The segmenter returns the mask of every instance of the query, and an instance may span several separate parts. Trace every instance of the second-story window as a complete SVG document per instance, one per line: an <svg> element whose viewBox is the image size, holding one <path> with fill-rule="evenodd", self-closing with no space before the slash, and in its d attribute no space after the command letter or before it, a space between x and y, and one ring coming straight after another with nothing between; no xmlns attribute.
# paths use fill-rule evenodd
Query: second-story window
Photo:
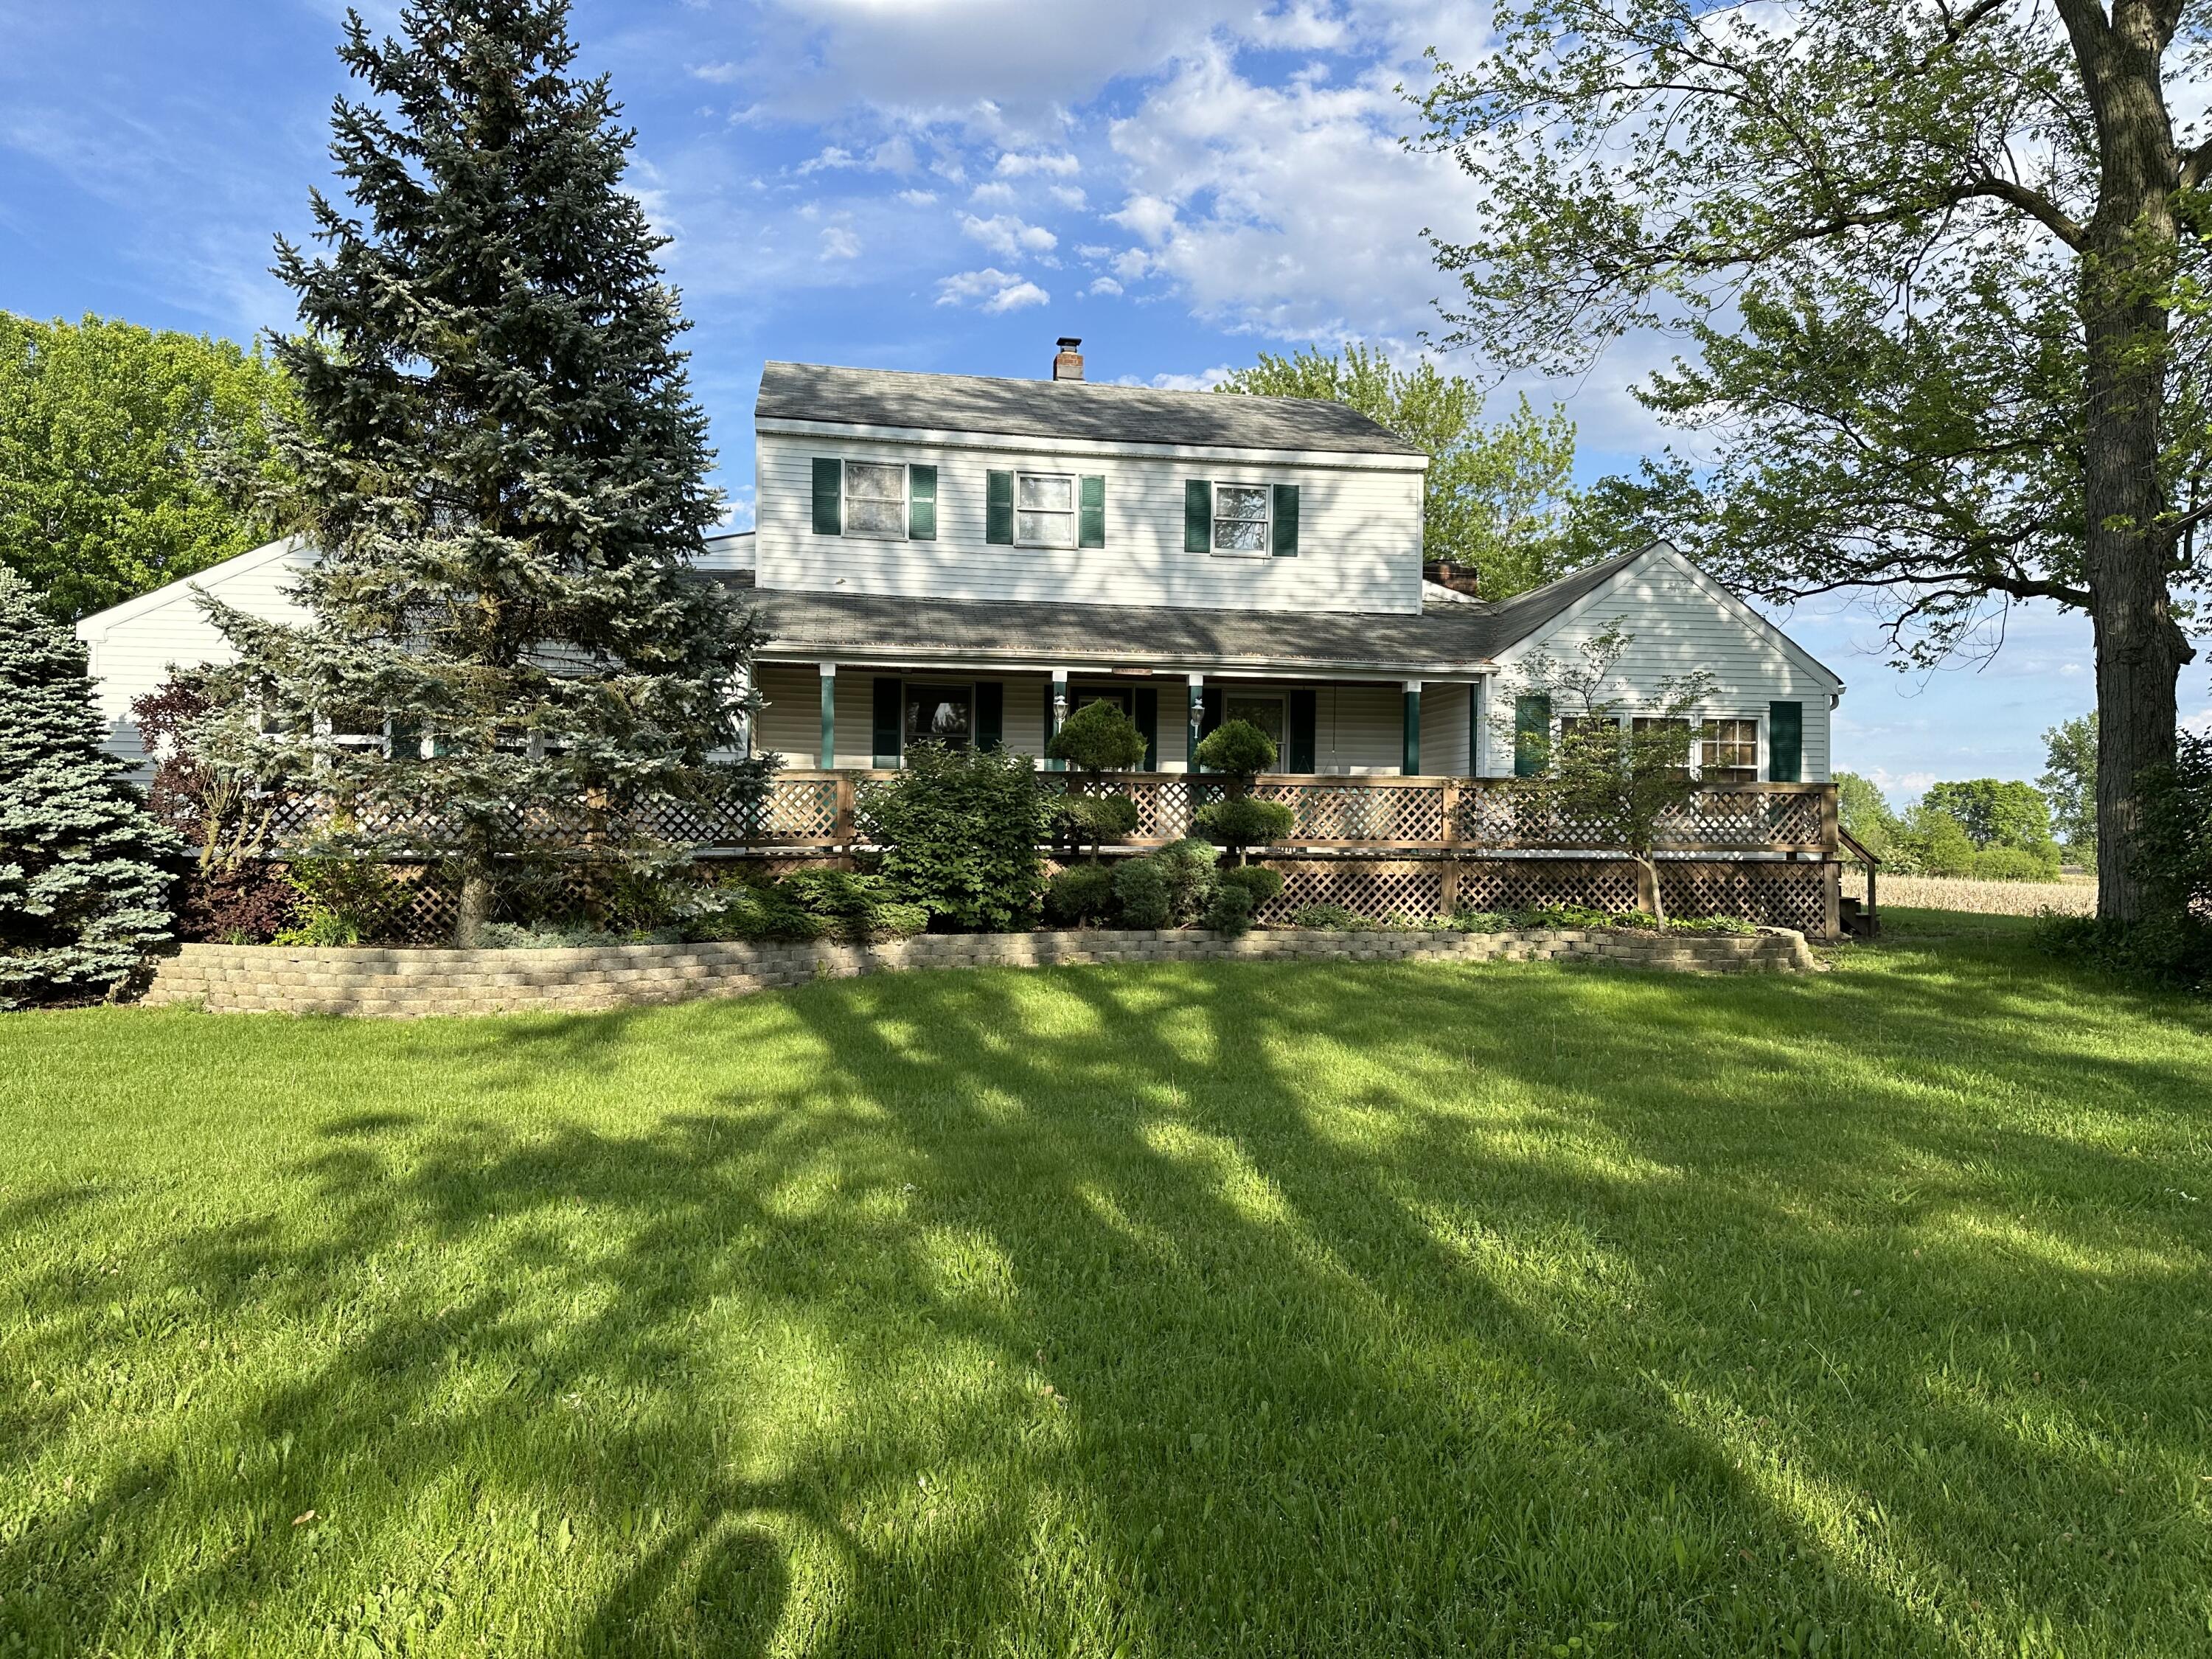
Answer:
<svg viewBox="0 0 2212 1659"><path fill-rule="evenodd" d="M1264 553L1269 550L1270 493L1267 486L1225 483L1215 487L1213 547L1216 551Z"/></svg>
<svg viewBox="0 0 2212 1659"><path fill-rule="evenodd" d="M1018 544L1058 548L1075 546L1075 481L1073 475L1020 472L1016 477L1016 538Z"/></svg>
<svg viewBox="0 0 2212 1659"><path fill-rule="evenodd" d="M1231 556L1293 556L1298 553L1300 487L1294 484L1261 484L1193 479L1185 481L1185 551Z"/></svg>
<svg viewBox="0 0 2212 1659"><path fill-rule="evenodd" d="M850 461L844 465L844 533L848 536L902 540L908 536L905 465Z"/></svg>

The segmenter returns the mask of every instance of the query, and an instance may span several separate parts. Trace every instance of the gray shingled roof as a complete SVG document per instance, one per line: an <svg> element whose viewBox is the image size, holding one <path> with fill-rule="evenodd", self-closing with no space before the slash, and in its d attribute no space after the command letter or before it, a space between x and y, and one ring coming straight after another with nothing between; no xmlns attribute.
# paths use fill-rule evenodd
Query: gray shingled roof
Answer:
<svg viewBox="0 0 2212 1659"><path fill-rule="evenodd" d="M1048 602L977 601L754 588L751 572L712 572L756 611L774 654L879 653L888 658L989 658L1191 669L1222 664L1317 672L1334 668L1406 673L1466 672L1542 627L1639 556L1632 552L1499 604L1437 604L1421 614L1268 612Z"/></svg>
<svg viewBox="0 0 2212 1659"><path fill-rule="evenodd" d="M1329 401L1165 391L1093 383L897 372L771 362L763 366L756 418L1118 442L1245 449L1420 456L1419 447L1343 404Z"/></svg>

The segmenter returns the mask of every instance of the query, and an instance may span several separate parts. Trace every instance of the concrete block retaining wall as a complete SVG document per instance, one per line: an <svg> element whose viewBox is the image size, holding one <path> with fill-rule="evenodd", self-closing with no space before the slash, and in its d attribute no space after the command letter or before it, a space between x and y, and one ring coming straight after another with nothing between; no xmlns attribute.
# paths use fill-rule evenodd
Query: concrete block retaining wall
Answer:
<svg viewBox="0 0 2212 1659"><path fill-rule="evenodd" d="M1771 928L1753 936L1660 935L1559 929L1484 934L1273 930L1232 937L1202 932L1066 932L998 935L927 935L877 945L760 944L641 945L537 950L378 949L190 945L161 963L144 1001L152 1006L199 1006L214 1012L267 1012L401 1018L547 1010L573 1012L731 996L824 978L902 969L1203 960L1583 960L1692 972L1799 971L1814 964L1802 933Z"/></svg>

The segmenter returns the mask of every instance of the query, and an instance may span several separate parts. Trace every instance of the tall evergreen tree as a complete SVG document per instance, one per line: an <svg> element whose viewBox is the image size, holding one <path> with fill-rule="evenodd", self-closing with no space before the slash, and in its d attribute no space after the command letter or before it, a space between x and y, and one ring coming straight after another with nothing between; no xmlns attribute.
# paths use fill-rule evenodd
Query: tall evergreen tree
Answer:
<svg viewBox="0 0 2212 1659"><path fill-rule="evenodd" d="M185 854L181 841L152 820L123 775L128 766L106 750L83 647L65 625L48 616L27 582L0 568L0 1006L100 997L128 978L150 951L170 938L169 889Z"/></svg>
<svg viewBox="0 0 2212 1659"><path fill-rule="evenodd" d="M305 412L279 441L301 483L296 515L322 556L297 587L307 621L276 626L209 605L241 659L230 681L239 706L206 739L210 754L262 773L308 778L343 807L364 849L439 860L459 877L458 943L474 941L514 857L574 832L575 807L614 822L625 810L678 794L732 735L755 632L718 588L685 573L720 504L708 483L707 422L688 390L678 300L656 268L659 238L622 182L633 140L604 79L574 76L565 0L421 0L401 11L399 37L378 40L349 12L341 57L371 98L335 106L332 154L356 211L313 195L319 258L279 240L276 274L295 291L306 333L277 346Z"/></svg>

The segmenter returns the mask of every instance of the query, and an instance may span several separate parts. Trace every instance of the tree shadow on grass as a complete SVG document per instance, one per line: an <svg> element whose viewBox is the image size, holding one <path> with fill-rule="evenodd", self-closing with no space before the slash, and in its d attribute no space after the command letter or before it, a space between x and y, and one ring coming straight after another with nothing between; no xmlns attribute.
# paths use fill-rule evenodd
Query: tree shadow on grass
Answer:
<svg viewBox="0 0 2212 1659"><path fill-rule="evenodd" d="M36 1316L17 1368L52 1372L105 1350L167 1386L204 1340L201 1404L166 1404L131 1376L22 1431L94 1478L0 1526L1 1622L53 1649L475 1643L605 1652L1511 1652L1571 1639L1638 1653L1996 1650L2048 1617L2075 1651L2173 1650L2204 1547L2143 1495L2197 1450L2185 1374L2162 1358L2205 1312L2201 1237L2136 1200L2144 1161L2017 1101L2095 1089L2147 1139L2186 1134L2162 1113L2205 1078L2185 1060L2080 1054L2037 1023L2045 994L1932 978L1906 1005L1848 978L1753 984L1535 970L1253 968L931 975L824 986L750 1005L450 1028L386 1037L448 1078L440 1106L349 1099L259 1213L187 1226L144 1261L95 1279L57 1267L10 1285ZM2009 1040L1984 1066L1999 1149L1948 1080L1959 1046L1996 1025ZM70 1455L71 1415L137 1428Z"/></svg>

